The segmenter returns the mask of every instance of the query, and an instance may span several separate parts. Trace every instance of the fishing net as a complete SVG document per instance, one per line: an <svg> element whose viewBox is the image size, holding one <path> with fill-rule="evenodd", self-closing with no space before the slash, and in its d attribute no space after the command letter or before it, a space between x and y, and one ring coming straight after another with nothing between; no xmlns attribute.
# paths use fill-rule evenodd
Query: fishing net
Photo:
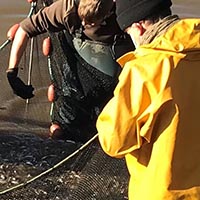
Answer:
<svg viewBox="0 0 200 200"><path fill-rule="evenodd" d="M57 97L54 102L53 105L51 118L54 123L59 123L67 134L67 138L76 141L86 141L93 136L96 131L95 127L95 123L98 115L100 111L107 101L111 98L113 90L117 82L117 78L114 78L103 73L93 67L84 61L73 48L69 44L68 40L70 40L69 35L65 32L53 33L49 33L52 43L57 45L52 47L52 52L50 55L49 67L51 72L51 76L52 82L55 87L55 92ZM58 55L60 55L58 60Z"/></svg>
<svg viewBox="0 0 200 200"><path fill-rule="evenodd" d="M83 129L86 135L87 140L83 142L73 142L70 137L69 140L53 140L48 137L49 133L49 127L52 120L59 120L59 116L52 115L52 104L48 101L47 94L48 86L54 81L59 89L59 84L63 84L63 80L62 67L66 62L66 44L66 34L63 32L59 33L49 33L38 36L34 40L30 40L19 66L19 76L25 82L29 82L35 87L34 98L28 100L24 100L13 94L7 80L5 72L7 68L10 48L10 43L0 51L1 58L0 63L1 67L0 72L2 75L0 79L1 84L0 107L0 200L16 200L27 199L34 200L45 199L49 200L53 199L58 200L80 200L84 199L93 200L122 200L127 199L127 186L129 177L124 159L115 159L108 156L102 151L97 138L95 130L89 130L94 133L87 136L87 131ZM54 72L50 73L48 59L42 54L42 40L48 36L51 37L53 47L50 58L52 68ZM98 82L92 82L93 77L88 77L85 83L90 85L95 84L98 89ZM51 1L37 1L37 9L38 9ZM84 75L84 70L93 70L88 67L82 66L80 74ZM103 93L107 91L109 79L105 83L105 87ZM62 105L56 102L53 109L57 108ZM94 121L99 109L95 110ZM95 94L87 93L95 99ZM99 77L98 73L94 71L95 77ZM80 137L79 132L73 137ZM30 57L32 62L32 67L30 67ZM86 90L82 89L85 95ZM60 78L55 80L58 75ZM32 49L34 53L31 55ZM87 104L83 104L87 108Z"/></svg>

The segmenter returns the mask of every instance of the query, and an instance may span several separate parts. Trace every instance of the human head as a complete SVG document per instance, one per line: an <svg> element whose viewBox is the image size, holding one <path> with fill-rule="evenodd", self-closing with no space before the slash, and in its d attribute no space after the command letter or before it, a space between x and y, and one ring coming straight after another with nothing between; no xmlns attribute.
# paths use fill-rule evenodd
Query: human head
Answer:
<svg viewBox="0 0 200 200"><path fill-rule="evenodd" d="M92 24L98 22L100 22L108 15L112 8L114 4L113 0L80 0L78 8L78 14L81 20L88 24Z"/></svg>
<svg viewBox="0 0 200 200"><path fill-rule="evenodd" d="M170 6L172 5L171 0L116 0L116 8L117 20L120 27L120 28L126 32L130 35L135 47L139 46L141 43L143 34L144 34L149 27L161 19L169 15L171 15L171 11Z"/></svg>
<svg viewBox="0 0 200 200"><path fill-rule="evenodd" d="M134 23L139 22L146 19L151 19L151 18L155 20L157 16L157 18L163 18L167 15L171 14L170 5L171 7L172 3L171 0L116 0L116 8L117 20L119 25L122 30L124 30L130 26Z"/></svg>

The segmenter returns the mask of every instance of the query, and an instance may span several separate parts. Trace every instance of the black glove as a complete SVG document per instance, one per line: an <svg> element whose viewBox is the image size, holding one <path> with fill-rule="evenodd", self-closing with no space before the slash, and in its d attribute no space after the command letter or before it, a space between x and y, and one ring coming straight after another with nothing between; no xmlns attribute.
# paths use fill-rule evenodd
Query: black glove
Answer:
<svg viewBox="0 0 200 200"><path fill-rule="evenodd" d="M13 90L14 94L15 94L20 97L24 99L29 99L33 97L35 95L33 94L34 88L33 89L32 85L27 85L18 77L17 76L18 72L18 68L11 68L13 69L9 69L5 72L7 73L7 78L10 85Z"/></svg>

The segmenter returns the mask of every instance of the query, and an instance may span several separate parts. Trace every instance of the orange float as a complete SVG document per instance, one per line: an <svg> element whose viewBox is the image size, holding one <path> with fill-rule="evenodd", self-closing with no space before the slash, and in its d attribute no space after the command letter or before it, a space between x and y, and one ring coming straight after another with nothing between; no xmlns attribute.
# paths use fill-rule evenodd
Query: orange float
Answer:
<svg viewBox="0 0 200 200"><path fill-rule="evenodd" d="M57 124L52 124L50 127L50 132L49 136L53 139L64 139L64 136L63 131L59 125Z"/></svg>
<svg viewBox="0 0 200 200"><path fill-rule="evenodd" d="M32 2L36 2L38 0L27 0L27 2L32 3Z"/></svg>
<svg viewBox="0 0 200 200"><path fill-rule="evenodd" d="M51 102L53 102L55 98L55 93L54 86L52 83L48 88L47 97L48 95L48 100Z"/></svg>
<svg viewBox="0 0 200 200"><path fill-rule="evenodd" d="M57 124L52 124L50 127L50 131L51 135L57 130L61 130L60 126Z"/></svg>
<svg viewBox="0 0 200 200"><path fill-rule="evenodd" d="M51 41L50 37L48 37L43 40L42 49L44 55L47 56L48 56L51 50Z"/></svg>
<svg viewBox="0 0 200 200"><path fill-rule="evenodd" d="M16 32L18 29L20 25L18 24L13 25L10 29L9 29L7 33L7 37L9 40L13 40L15 36Z"/></svg>

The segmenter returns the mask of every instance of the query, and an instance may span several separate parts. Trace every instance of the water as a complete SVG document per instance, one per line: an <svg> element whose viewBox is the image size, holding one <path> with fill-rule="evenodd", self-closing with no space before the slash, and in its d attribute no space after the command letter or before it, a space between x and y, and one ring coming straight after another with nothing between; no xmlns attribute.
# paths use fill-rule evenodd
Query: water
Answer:
<svg viewBox="0 0 200 200"><path fill-rule="evenodd" d="M7 39L7 32L10 27L15 24L20 22L22 19L26 17L29 11L30 7L30 3L29 3L25 0L1 0L0 3L0 44Z"/></svg>

